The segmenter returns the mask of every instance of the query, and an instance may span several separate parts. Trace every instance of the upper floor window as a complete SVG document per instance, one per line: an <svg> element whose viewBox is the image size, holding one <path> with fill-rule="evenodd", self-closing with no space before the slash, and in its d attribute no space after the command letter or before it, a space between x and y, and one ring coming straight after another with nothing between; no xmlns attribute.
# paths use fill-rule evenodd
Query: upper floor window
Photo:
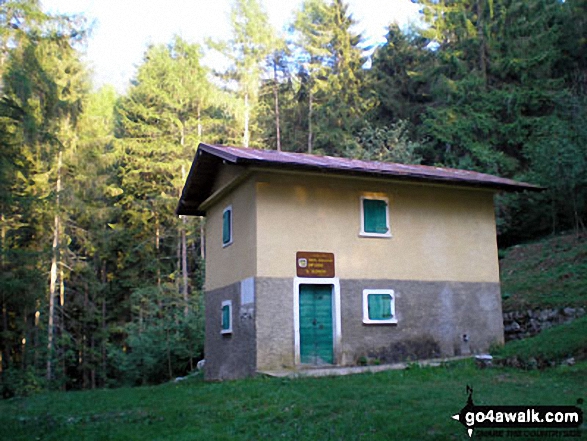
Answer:
<svg viewBox="0 0 587 441"><path fill-rule="evenodd" d="M224 209L222 219L223 223L222 232L222 239L223 247L230 245L233 241L233 235L232 206L228 206L228 207Z"/></svg>
<svg viewBox="0 0 587 441"><path fill-rule="evenodd" d="M361 196L361 229L360 234L361 236L384 237L391 237L389 217L389 206L388 199L384 197Z"/></svg>

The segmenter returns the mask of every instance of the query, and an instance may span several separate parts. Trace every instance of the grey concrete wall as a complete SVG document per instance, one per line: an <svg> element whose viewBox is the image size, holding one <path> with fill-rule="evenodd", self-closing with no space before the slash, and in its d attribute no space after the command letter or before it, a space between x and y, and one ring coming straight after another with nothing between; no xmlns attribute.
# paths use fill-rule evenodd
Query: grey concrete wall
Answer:
<svg viewBox="0 0 587 441"><path fill-rule="evenodd" d="M340 280L342 341L340 351L342 365L357 365L363 356L368 360L389 363L399 361L472 354L486 351L492 343L503 342L503 328L500 289L499 283L443 282L401 281L397 280ZM293 279L277 278L256 278L257 315L257 366L259 370L294 368ZM363 324L362 298L363 289L393 289L395 293L395 307L398 324Z"/></svg>
<svg viewBox="0 0 587 441"><path fill-rule="evenodd" d="M294 367L294 340L293 293L293 279L273 278L256 278L256 297L257 311L256 318L257 340L257 365L259 370L276 370Z"/></svg>
<svg viewBox="0 0 587 441"><path fill-rule="evenodd" d="M386 363L427 358L452 356L483 352L493 343L503 342L503 328L500 289L499 283L440 282L403 281L392 280L341 280L342 364L349 365L357 364L361 357ZM362 324L362 289L393 289L395 293L395 309L398 323L391 325Z"/></svg>
<svg viewBox="0 0 587 441"><path fill-rule="evenodd" d="M241 284L238 282L225 287L213 290L205 293L205 312L206 316L205 345L205 380L221 380L241 378L255 375L257 369L256 362L255 313L255 303L241 305ZM232 334L221 334L221 305L224 300L232 300L232 322L233 330Z"/></svg>

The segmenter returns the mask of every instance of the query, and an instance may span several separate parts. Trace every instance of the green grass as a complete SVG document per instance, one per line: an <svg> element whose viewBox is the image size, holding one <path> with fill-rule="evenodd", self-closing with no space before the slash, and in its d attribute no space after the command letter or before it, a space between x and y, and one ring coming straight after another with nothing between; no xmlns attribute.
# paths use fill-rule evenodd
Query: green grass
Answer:
<svg viewBox="0 0 587 441"><path fill-rule="evenodd" d="M463 427L449 417L464 407L466 399L465 386L473 385L475 404L527 405L574 404L578 398L584 398L587 387L587 363L547 370L530 372L503 368L478 370L470 360L436 368L420 368L344 377L289 379L262 378L220 383L206 383L199 379L154 387L62 393L48 393L30 397L0 401L0 440L240 440L469 440Z"/></svg>
<svg viewBox="0 0 587 441"><path fill-rule="evenodd" d="M587 235L577 237L573 234L566 234L542 240L535 243L515 246L504 251L500 251L500 270L502 285L503 311L523 310L529 308L546 307L587 306Z"/></svg>
<svg viewBox="0 0 587 441"><path fill-rule="evenodd" d="M260 378L220 383L207 383L199 379L152 387L61 393L57 392L0 401L0 440L328 440L469 440L463 426L450 418L464 406L466 401L465 385L473 386L475 403L481 405L574 405L579 398L587 398L587 361L581 361L575 365L529 371L501 367L479 370L469 360L434 368L419 368L343 377L290 379ZM587 243L585 239L567 235L508 249L500 260L504 310L587 305ZM540 358L559 361L573 355L584 359L587 346L587 316L569 324L549 329L530 339L509 343L495 352L498 357Z"/></svg>
<svg viewBox="0 0 587 441"><path fill-rule="evenodd" d="M570 323L561 325L545 330L533 337L528 339L512 341L492 353L494 355L504 358L517 357L521 360L527 360L531 358L547 361L559 362L570 357L576 357L579 359L585 359L587 355L587 315Z"/></svg>

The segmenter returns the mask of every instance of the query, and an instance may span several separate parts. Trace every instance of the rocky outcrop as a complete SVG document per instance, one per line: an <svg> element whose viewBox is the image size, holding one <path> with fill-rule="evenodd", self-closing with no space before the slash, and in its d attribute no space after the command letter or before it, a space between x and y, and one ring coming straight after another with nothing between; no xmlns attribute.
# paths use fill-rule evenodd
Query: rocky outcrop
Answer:
<svg viewBox="0 0 587 441"><path fill-rule="evenodd" d="M541 331L557 325L570 322L577 318L584 316L586 312L583 307L575 308L572 307L558 308L536 309L523 311L503 312L505 342L534 336Z"/></svg>

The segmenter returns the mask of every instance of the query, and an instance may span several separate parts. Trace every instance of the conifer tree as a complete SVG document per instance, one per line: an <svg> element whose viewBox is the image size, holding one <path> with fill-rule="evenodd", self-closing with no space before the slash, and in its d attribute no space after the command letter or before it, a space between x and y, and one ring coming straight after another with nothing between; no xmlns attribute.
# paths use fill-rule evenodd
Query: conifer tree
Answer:
<svg viewBox="0 0 587 441"><path fill-rule="evenodd" d="M83 29L75 17L51 17L42 13L35 2L8 2L8 11L18 11L9 19L10 27L17 28L16 37L4 34L9 50L3 66L2 110L4 135L13 140L13 155L20 168L8 192L25 196L26 203L21 206L11 204L2 208L3 225L2 240L6 248L10 242L21 250L26 249L32 252L42 253L47 247L51 249L51 263L47 262L41 254L37 255L37 270L44 268L50 274L47 312L39 307L45 304L44 297L38 290L30 290L28 300L17 313L27 323L27 315L34 313L36 325L41 312L47 317L46 376L51 381L54 377L53 362L56 354L63 355L62 347L55 353L55 340L57 296L62 307L64 299L64 279L68 276L64 263L67 247L62 196L66 185L63 176L65 158L76 144L75 126L82 107L87 84L84 70L74 45L83 38ZM64 322L62 317L59 321L59 336L64 334ZM27 341L28 324L20 336L23 342ZM24 231L29 240L24 242L16 240ZM9 224L14 227L14 231L6 231ZM26 223L14 221L18 219L26 219ZM21 351L27 350L24 342Z"/></svg>
<svg viewBox="0 0 587 441"><path fill-rule="evenodd" d="M145 61L139 68L135 82L128 95L121 100L118 110L119 125L116 145L120 155L120 181L123 192L119 201L123 213L121 219L137 246L135 254L126 256L121 264L133 285L130 299L136 326L129 328L138 334L133 344L143 346L148 323L164 334L157 334L156 342L162 345L167 376L172 376L174 371L173 352L171 341L175 332L169 317L179 308L182 312L185 320L192 319L191 310L195 303L189 295L188 276L187 233L195 228L194 221L185 219L177 220L174 211L179 193L185 180L185 174L201 136L206 130L202 116L211 104L212 87L208 82L206 71L200 64L200 48L176 37L170 46L152 46L145 55ZM160 346L142 347L149 352L161 349ZM147 381L147 377L140 374L141 381ZM196 355L191 352L189 362Z"/></svg>
<svg viewBox="0 0 587 441"><path fill-rule="evenodd" d="M230 16L232 38L226 41L209 41L210 46L221 53L229 60L230 64L229 70L220 75L229 86L232 81L236 84L238 100L233 111L236 115L236 121L242 125L242 145L248 148L251 143L252 135L255 130L254 121L257 115L257 108L262 76L265 70L266 60L270 55L280 44L265 12L258 0L234 0Z"/></svg>
<svg viewBox="0 0 587 441"><path fill-rule="evenodd" d="M339 155L349 155L356 147L354 135L362 125L362 116L369 107L369 100L363 93L364 73L362 67L365 61L360 45L362 38L360 34L355 34L352 29L355 22L348 12L348 5L341 0L328 3L324 0L307 0L302 5L296 16L293 26L296 47L293 52L298 54L298 62L301 79L301 95L306 97L307 133L307 150L310 154L316 149L321 152Z"/></svg>

